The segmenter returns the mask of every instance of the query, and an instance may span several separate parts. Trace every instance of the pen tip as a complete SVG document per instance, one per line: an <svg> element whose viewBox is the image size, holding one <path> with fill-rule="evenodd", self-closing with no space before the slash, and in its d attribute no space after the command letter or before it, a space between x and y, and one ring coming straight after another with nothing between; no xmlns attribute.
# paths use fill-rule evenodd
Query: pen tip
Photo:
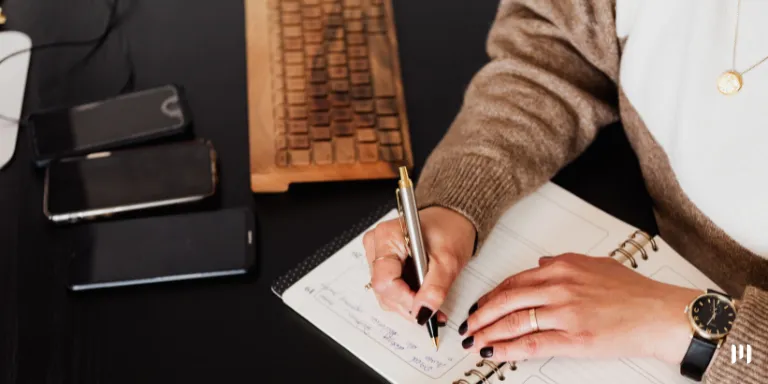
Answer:
<svg viewBox="0 0 768 384"><path fill-rule="evenodd" d="M407 168L408 167L403 166L399 167L399 174L401 179L403 180L407 180L408 179L408 175Z"/></svg>
<svg viewBox="0 0 768 384"><path fill-rule="evenodd" d="M439 350L439 337L435 337L433 340L433 342L435 346L436 350Z"/></svg>

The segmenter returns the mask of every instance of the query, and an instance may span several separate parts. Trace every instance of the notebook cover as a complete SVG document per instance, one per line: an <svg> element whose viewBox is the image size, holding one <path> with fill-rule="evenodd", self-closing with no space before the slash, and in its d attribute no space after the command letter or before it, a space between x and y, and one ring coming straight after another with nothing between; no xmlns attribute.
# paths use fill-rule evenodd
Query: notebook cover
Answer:
<svg viewBox="0 0 768 384"><path fill-rule="evenodd" d="M272 285L272 291L278 296L282 298L284 292L304 276L330 257L364 231L384 216L390 211L395 208L395 204L391 203L380 206L356 224L351 227L335 238L330 242L316 251L316 252L283 275L275 280Z"/></svg>

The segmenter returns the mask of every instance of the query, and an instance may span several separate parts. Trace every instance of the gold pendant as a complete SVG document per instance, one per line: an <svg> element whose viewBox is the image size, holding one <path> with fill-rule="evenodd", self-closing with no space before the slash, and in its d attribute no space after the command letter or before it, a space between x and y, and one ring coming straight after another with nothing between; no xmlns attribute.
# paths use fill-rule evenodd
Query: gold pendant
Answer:
<svg viewBox="0 0 768 384"><path fill-rule="evenodd" d="M733 70L725 72L718 77L717 85L718 89L722 94L727 95L731 95L735 94L739 92L743 85L743 80L741 74Z"/></svg>

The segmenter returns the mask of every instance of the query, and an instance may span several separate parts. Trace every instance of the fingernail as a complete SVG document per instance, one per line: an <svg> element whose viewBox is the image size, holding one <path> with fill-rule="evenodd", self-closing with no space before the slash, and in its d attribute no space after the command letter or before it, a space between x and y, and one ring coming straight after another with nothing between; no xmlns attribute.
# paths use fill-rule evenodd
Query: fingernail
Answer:
<svg viewBox="0 0 768 384"><path fill-rule="evenodd" d="M444 327L448 324L445 322L438 321L437 323L438 327Z"/></svg>
<svg viewBox="0 0 768 384"><path fill-rule="evenodd" d="M540 257L540 260L544 261L552 259L552 256L544 256Z"/></svg>
<svg viewBox="0 0 768 384"><path fill-rule="evenodd" d="M472 347L474 343L474 338L475 337L471 336L462 341L462 345L464 349L468 349Z"/></svg>
<svg viewBox="0 0 768 384"><path fill-rule="evenodd" d="M478 304L476 303L474 304L473 304L469 310L469 313L470 315L474 313L478 308Z"/></svg>
<svg viewBox="0 0 768 384"><path fill-rule="evenodd" d="M426 307L421 307L417 316L417 323L420 325L424 325L427 321L432 315L433 312L428 308Z"/></svg>
<svg viewBox="0 0 768 384"><path fill-rule="evenodd" d="M463 336L467 331L468 329L468 325L467 321L464 321L460 326L458 330L459 334Z"/></svg>
<svg viewBox="0 0 768 384"><path fill-rule="evenodd" d="M485 358L489 358L493 356L493 347L485 347L481 349L480 352L481 357Z"/></svg>

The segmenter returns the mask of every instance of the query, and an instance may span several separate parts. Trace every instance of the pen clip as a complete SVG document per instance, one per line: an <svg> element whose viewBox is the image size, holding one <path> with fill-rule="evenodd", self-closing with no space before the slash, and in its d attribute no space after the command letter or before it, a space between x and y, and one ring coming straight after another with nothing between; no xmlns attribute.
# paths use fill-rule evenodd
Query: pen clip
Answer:
<svg viewBox="0 0 768 384"><path fill-rule="evenodd" d="M403 234L406 250L410 256L411 253L410 246L410 241L408 233L406 224L404 218L404 214L399 193L400 190L399 187L396 191L396 197L398 213L401 230Z"/></svg>

